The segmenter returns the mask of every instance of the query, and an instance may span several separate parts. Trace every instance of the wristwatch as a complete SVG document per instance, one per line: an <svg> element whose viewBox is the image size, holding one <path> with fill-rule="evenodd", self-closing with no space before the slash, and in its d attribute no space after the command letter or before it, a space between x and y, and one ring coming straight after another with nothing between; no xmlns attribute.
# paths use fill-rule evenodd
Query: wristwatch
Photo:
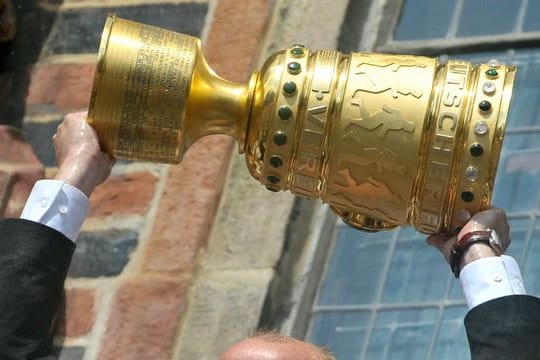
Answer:
<svg viewBox="0 0 540 360"><path fill-rule="evenodd" d="M489 229L483 231L475 231L469 232L457 239L452 248L450 254L450 267L456 278L459 278L460 266L463 255L467 248L475 243L480 242L486 243L488 245L494 250L497 256L502 255L504 251L502 243L495 230Z"/></svg>

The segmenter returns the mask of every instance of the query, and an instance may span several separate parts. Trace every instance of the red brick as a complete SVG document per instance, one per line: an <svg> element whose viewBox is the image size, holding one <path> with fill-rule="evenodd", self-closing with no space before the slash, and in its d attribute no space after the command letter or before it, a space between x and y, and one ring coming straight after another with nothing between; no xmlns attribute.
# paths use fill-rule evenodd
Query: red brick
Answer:
<svg viewBox="0 0 540 360"><path fill-rule="evenodd" d="M90 216L95 217L114 215L145 214L150 206L150 203L154 195L157 178L149 172L137 172L117 176L113 176L95 190L90 199L91 207Z"/></svg>
<svg viewBox="0 0 540 360"><path fill-rule="evenodd" d="M219 200L230 155L232 138L213 137L200 139L187 153L181 165L171 167L150 238L147 245L143 268L148 271L174 272L192 269L195 265L195 258L200 248L205 245ZM260 40L272 12L273 0L221 0L217 2L212 23L205 48L205 55L214 69L226 79L239 82L246 82L253 70L256 63Z"/></svg>
<svg viewBox="0 0 540 360"><path fill-rule="evenodd" d="M31 147L24 139L19 129L8 126L0 125L0 170L8 174L10 178L10 186L5 187L3 191L10 191L10 195L4 194L0 195L0 198L9 196L9 200L4 201L5 207L2 215L5 217L18 217L31 190L35 182L43 177L44 173L44 168L34 153Z"/></svg>
<svg viewBox="0 0 540 360"><path fill-rule="evenodd" d="M95 64L66 64L48 64L35 67L32 72L31 79L27 101L27 105L51 105L58 110L69 110L86 108L88 106L95 69Z"/></svg>
<svg viewBox="0 0 540 360"><path fill-rule="evenodd" d="M112 306L101 348L97 359L103 360L144 359L158 360L170 358L174 344L176 328L179 323L179 319L186 305L187 281L165 279L150 277L129 280L123 283L119 288Z"/></svg>
<svg viewBox="0 0 540 360"><path fill-rule="evenodd" d="M57 321L57 334L62 336L73 337L78 337L87 334L92 328L95 322L96 308L96 295L94 289L78 288L65 289L65 303L63 308L60 312Z"/></svg>
<svg viewBox="0 0 540 360"><path fill-rule="evenodd" d="M170 168L166 186L154 221L154 225L146 247L146 251L143 263L143 269L149 271L174 272L191 269L195 264L195 258L199 248L205 244L218 201L222 187L232 143L230 138L223 136L213 136L202 139L189 149L181 164Z"/></svg>
<svg viewBox="0 0 540 360"><path fill-rule="evenodd" d="M216 5L210 30L205 47L205 54L212 67L224 78L233 81L246 82L258 62L258 52L262 37L273 10L274 0L219 0Z"/></svg>

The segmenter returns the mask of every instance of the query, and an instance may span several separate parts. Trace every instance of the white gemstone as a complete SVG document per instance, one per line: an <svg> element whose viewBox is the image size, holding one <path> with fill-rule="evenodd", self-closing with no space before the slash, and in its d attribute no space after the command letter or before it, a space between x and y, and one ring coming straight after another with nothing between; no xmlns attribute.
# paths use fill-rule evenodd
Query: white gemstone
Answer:
<svg viewBox="0 0 540 360"><path fill-rule="evenodd" d="M62 214L63 214L67 213L68 209L67 206L61 205L58 207L58 211Z"/></svg>
<svg viewBox="0 0 540 360"><path fill-rule="evenodd" d="M467 180L471 181L472 182L478 180L479 176L479 171L476 167L472 166L470 166L466 169L465 173Z"/></svg>
<svg viewBox="0 0 540 360"><path fill-rule="evenodd" d="M486 134L489 130L489 126L488 125L485 121L481 120L480 120L476 122L474 126L474 130L477 135L482 135Z"/></svg>
<svg viewBox="0 0 540 360"><path fill-rule="evenodd" d="M483 92L489 95L494 94L496 89L495 84L491 82L485 82L482 86Z"/></svg>
<svg viewBox="0 0 540 360"><path fill-rule="evenodd" d="M502 64L496 59L492 59L490 60L489 60L487 64L488 64L488 66L497 68L498 67Z"/></svg>
<svg viewBox="0 0 540 360"><path fill-rule="evenodd" d="M471 215L470 212L465 209L460 209L458 213L458 221L462 222L460 223L464 223L466 222L470 219Z"/></svg>

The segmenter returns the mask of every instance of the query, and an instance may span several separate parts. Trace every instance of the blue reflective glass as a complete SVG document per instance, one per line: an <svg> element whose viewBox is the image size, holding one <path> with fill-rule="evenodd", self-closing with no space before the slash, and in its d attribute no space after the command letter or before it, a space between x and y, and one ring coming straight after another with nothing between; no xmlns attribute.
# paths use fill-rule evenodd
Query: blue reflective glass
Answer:
<svg viewBox="0 0 540 360"><path fill-rule="evenodd" d="M397 242L395 252L392 258L385 285L382 302L387 303L398 303L418 301L430 301L437 300L444 296L447 285L448 284L440 279L445 279L448 272L448 266L442 262L440 253L435 249L426 246L425 236L417 234L413 240L402 239L401 236Z"/></svg>
<svg viewBox="0 0 540 360"><path fill-rule="evenodd" d="M310 333L311 335L306 338L311 342L328 347L337 359L355 359L361 352L364 345L364 340L370 319L372 313L366 312L343 312L339 313L318 313L314 316Z"/></svg>
<svg viewBox="0 0 540 360"><path fill-rule="evenodd" d="M429 0L409 0L404 2L399 21L394 34L394 39L399 40L414 40L429 39L444 38L447 33L453 10L455 5L453 1L444 1L440 2Z"/></svg>
<svg viewBox="0 0 540 360"><path fill-rule="evenodd" d="M427 356L438 313L437 309L425 309L415 310L383 311L378 313L375 325L369 343L366 356L367 359L391 359L395 360L420 359L425 359Z"/></svg>
<svg viewBox="0 0 540 360"><path fill-rule="evenodd" d="M495 187L493 195L493 204L506 210L512 212L526 211L536 208L538 190L540 187L540 149L529 150L516 152L503 152L500 160Z"/></svg>
<svg viewBox="0 0 540 360"><path fill-rule="evenodd" d="M537 85L540 84L540 51L534 50L535 51L522 52L524 51L517 52L512 62L516 64L518 68L515 85L515 89L511 102L508 127L510 129L531 126L540 126L540 87ZM537 141L535 146L539 147L540 143Z"/></svg>
<svg viewBox="0 0 540 360"><path fill-rule="evenodd" d="M530 218L519 218L515 219L509 219L510 230L511 246L507 249L506 254L515 258L518 263L523 270L523 265L525 261L525 253L528 249L527 244L530 238L531 227L533 223Z"/></svg>
<svg viewBox="0 0 540 360"><path fill-rule="evenodd" d="M432 359L445 360L466 359L470 358L465 329L463 325L463 319L466 315L467 309L464 305L459 307L451 307L445 309L436 342Z"/></svg>
<svg viewBox="0 0 540 360"><path fill-rule="evenodd" d="M529 0L528 3L523 29L523 31L536 31L540 30L540 1L536 0Z"/></svg>
<svg viewBox="0 0 540 360"><path fill-rule="evenodd" d="M519 9L521 5L521 1L517 0L509 1L498 1L495 5L493 1L481 0L465 0L463 6L458 26L457 37L488 35L511 33L517 20Z"/></svg>
<svg viewBox="0 0 540 360"><path fill-rule="evenodd" d="M344 225L340 230L337 238L334 243L333 252L327 270L319 300L319 305L360 304L364 304L373 302L382 281L384 273L382 265L389 249L389 245L394 232L364 233Z"/></svg>
<svg viewBox="0 0 540 360"><path fill-rule="evenodd" d="M540 296L540 225L538 225L533 233L529 243L527 244L529 248L526 256L525 265L523 271L524 278L525 288L530 295Z"/></svg>

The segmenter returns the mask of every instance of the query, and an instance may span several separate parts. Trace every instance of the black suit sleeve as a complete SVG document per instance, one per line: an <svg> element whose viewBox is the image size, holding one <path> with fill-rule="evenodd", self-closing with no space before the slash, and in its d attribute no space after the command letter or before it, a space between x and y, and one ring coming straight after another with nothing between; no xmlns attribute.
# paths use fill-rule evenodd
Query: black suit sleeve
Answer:
<svg viewBox="0 0 540 360"><path fill-rule="evenodd" d="M50 345L51 332L61 297L66 275L75 246L73 242L60 233L44 225L21 219L0 220L0 359L36 359L52 357L52 349Z"/></svg>
<svg viewBox="0 0 540 360"><path fill-rule="evenodd" d="M513 295L492 300L471 309L465 318L465 324L473 360L481 360L485 359L496 360L540 359L540 299L525 295Z"/></svg>

